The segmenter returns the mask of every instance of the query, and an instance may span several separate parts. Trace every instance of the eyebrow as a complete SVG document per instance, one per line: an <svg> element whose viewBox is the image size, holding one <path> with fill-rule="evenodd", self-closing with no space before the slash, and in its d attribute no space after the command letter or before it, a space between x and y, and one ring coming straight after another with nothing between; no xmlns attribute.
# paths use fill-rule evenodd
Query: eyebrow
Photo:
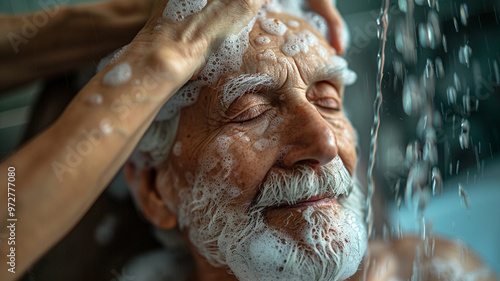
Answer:
<svg viewBox="0 0 500 281"><path fill-rule="evenodd" d="M236 77L230 79L225 82L222 86L219 91L219 103L226 107L228 106L238 98L247 93L258 91L262 88L268 88L277 84L274 78L266 74L256 73L258 74L242 74Z"/></svg>
<svg viewBox="0 0 500 281"><path fill-rule="evenodd" d="M339 56L332 56L332 62L325 66L319 69L317 73L314 75L317 80L329 80L336 83L343 85L350 85L355 82L357 77L356 73L349 69L347 61L343 58Z"/></svg>

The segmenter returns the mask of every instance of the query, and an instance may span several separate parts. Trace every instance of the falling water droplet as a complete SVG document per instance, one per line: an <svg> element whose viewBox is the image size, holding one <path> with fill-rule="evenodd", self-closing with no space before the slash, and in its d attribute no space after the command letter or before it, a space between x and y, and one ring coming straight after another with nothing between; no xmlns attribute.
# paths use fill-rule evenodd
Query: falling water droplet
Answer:
<svg viewBox="0 0 500 281"><path fill-rule="evenodd" d="M428 121L427 115L422 115L424 116L421 116L417 124L416 131L418 137L422 139L424 138L425 134L425 133L430 127L427 121Z"/></svg>
<svg viewBox="0 0 500 281"><path fill-rule="evenodd" d="M453 21L456 33L457 31L458 33L458 23L455 17L453 17Z"/></svg>
<svg viewBox="0 0 500 281"><path fill-rule="evenodd" d="M463 149L467 149L469 145L469 136L467 134L462 133L459 135L459 139L460 147Z"/></svg>
<svg viewBox="0 0 500 281"><path fill-rule="evenodd" d="M401 24L398 24L395 29L395 42L396 48L402 55L404 52L405 41L404 30L404 26L401 22Z"/></svg>
<svg viewBox="0 0 500 281"><path fill-rule="evenodd" d="M433 196L441 196L442 184L442 177L439 168L435 167L432 170L431 176L432 182L432 192Z"/></svg>
<svg viewBox="0 0 500 281"><path fill-rule="evenodd" d="M431 59L427 59L425 71L426 78L430 78L430 77L434 76L434 67L433 63Z"/></svg>
<svg viewBox="0 0 500 281"><path fill-rule="evenodd" d="M439 45L441 42L441 32L439 22L439 16L437 12L433 10L432 9L429 13L427 21L427 38L428 44L431 49L436 49Z"/></svg>
<svg viewBox="0 0 500 281"><path fill-rule="evenodd" d="M406 13L407 11L407 4L406 0L398 0L398 6L401 12L402 12Z"/></svg>
<svg viewBox="0 0 500 281"><path fill-rule="evenodd" d="M468 196L462 184L460 182L458 186L458 191L462 206L463 206L468 209L470 209L470 201Z"/></svg>
<svg viewBox="0 0 500 281"><path fill-rule="evenodd" d="M449 86L447 89L447 93L448 103L449 105L453 105L456 104L457 94L457 93L454 87L453 86Z"/></svg>
<svg viewBox="0 0 500 281"><path fill-rule="evenodd" d="M407 205L411 208L421 211L424 209L430 196L429 191L428 184L429 172L429 164L425 162L420 162L413 165L410 169L408 176L407 184L405 192L405 200Z"/></svg>
<svg viewBox="0 0 500 281"><path fill-rule="evenodd" d="M435 111L433 117L434 115L433 124L434 128L439 131L441 129L442 123L442 119L441 114L437 111Z"/></svg>
<svg viewBox="0 0 500 281"><path fill-rule="evenodd" d="M399 79L403 79L405 69L403 64L401 60L397 59L396 58L393 62L394 67L394 71L396 75Z"/></svg>
<svg viewBox="0 0 500 281"><path fill-rule="evenodd" d="M456 90L460 92L461 90L461 84L458 76L456 72L454 74L454 85Z"/></svg>
<svg viewBox="0 0 500 281"><path fill-rule="evenodd" d="M465 114L469 114L473 111L477 111L479 106L479 101L474 97L470 95L470 90L471 89L467 88L467 94L465 94L462 98L463 105L464 111Z"/></svg>
<svg viewBox="0 0 500 281"><path fill-rule="evenodd" d="M460 147L463 149L467 149L469 146L469 142L470 138L469 136L470 128L470 124L468 120L467 119L463 119L461 123L461 134L459 135L459 139Z"/></svg>
<svg viewBox="0 0 500 281"><path fill-rule="evenodd" d="M445 52L446 54L448 50L447 47L447 42L446 37L444 34L442 37L443 48Z"/></svg>
<svg viewBox="0 0 500 281"><path fill-rule="evenodd" d="M436 76L436 77L440 78L444 78L445 75L443 63L441 58L439 57L438 56L435 60Z"/></svg>
<svg viewBox="0 0 500 281"><path fill-rule="evenodd" d="M464 3L460 5L460 16L462 24L465 26L467 25L468 15L468 8L466 3Z"/></svg>
<svg viewBox="0 0 500 281"><path fill-rule="evenodd" d="M433 134L429 133L426 137L426 140L424 144L423 155L423 159L433 165L436 165L438 161L438 152L437 150L435 133L433 130Z"/></svg>
<svg viewBox="0 0 500 281"><path fill-rule="evenodd" d="M421 159L421 146L419 142L418 141L414 141L414 142L408 144L406 150L406 163L408 167L409 167L415 163L420 161Z"/></svg>
<svg viewBox="0 0 500 281"><path fill-rule="evenodd" d="M424 0L415 0L415 3L418 5L422 6L424 2Z"/></svg>
<svg viewBox="0 0 500 281"><path fill-rule="evenodd" d="M469 133L470 129L470 123L467 119L463 119L461 123L461 128L462 132L464 132Z"/></svg>
<svg viewBox="0 0 500 281"><path fill-rule="evenodd" d="M430 48L435 49L437 46L438 45L436 41L435 34L433 26L429 23L427 23L426 28L427 43Z"/></svg>
<svg viewBox="0 0 500 281"><path fill-rule="evenodd" d="M470 59L471 54L472 56L472 50L470 46L466 45L460 47L459 52L458 54L460 63L461 63L469 67Z"/></svg>
<svg viewBox="0 0 500 281"><path fill-rule="evenodd" d="M495 80L498 83L500 83L500 73L498 64L497 60L494 60L493 65Z"/></svg>
<svg viewBox="0 0 500 281"><path fill-rule="evenodd" d="M425 48L429 46L429 41L427 36L427 32L426 25L425 25L422 23L420 23L418 27L419 43L420 41L421 46Z"/></svg>
<svg viewBox="0 0 500 281"><path fill-rule="evenodd" d="M425 104L424 95L421 90L419 84L417 80L414 76L408 76L405 82L403 92L403 108L407 115L412 116L416 115L421 112Z"/></svg>
<svg viewBox="0 0 500 281"><path fill-rule="evenodd" d="M423 215L420 222L420 224L421 240L424 241L427 239L427 235L426 226L425 218Z"/></svg>

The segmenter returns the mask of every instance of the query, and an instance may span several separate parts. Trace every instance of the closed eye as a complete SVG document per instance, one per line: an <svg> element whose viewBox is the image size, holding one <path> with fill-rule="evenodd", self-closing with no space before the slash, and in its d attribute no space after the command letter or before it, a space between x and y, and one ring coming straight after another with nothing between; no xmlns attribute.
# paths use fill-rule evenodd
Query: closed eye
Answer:
<svg viewBox="0 0 500 281"><path fill-rule="evenodd" d="M323 109L330 110L340 111L340 106L338 102L335 99L331 98L320 98L322 99L318 99L311 103Z"/></svg>
<svg viewBox="0 0 500 281"><path fill-rule="evenodd" d="M254 120L264 115L265 112L269 110L269 106L265 104L258 104L260 105L252 106L253 107L247 109L241 113L231 120L233 122L246 122Z"/></svg>
<svg viewBox="0 0 500 281"><path fill-rule="evenodd" d="M325 81L320 81L315 84L310 90L307 94L308 100L320 110L326 113L334 113L333 111L341 111L341 97L336 87L330 83Z"/></svg>

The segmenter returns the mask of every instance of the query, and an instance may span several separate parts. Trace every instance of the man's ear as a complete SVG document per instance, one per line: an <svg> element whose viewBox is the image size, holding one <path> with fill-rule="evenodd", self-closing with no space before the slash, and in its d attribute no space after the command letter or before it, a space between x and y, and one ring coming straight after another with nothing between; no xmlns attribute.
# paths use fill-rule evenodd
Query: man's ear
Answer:
<svg viewBox="0 0 500 281"><path fill-rule="evenodd" d="M129 162L125 165L125 176L127 183L131 189L136 201L140 206L146 218L157 227L163 229L173 229L177 224L177 217L167 206L165 201L171 198L164 198L163 193L159 192L158 187L156 184L156 170L152 168L144 168L146 169L137 168L133 163Z"/></svg>

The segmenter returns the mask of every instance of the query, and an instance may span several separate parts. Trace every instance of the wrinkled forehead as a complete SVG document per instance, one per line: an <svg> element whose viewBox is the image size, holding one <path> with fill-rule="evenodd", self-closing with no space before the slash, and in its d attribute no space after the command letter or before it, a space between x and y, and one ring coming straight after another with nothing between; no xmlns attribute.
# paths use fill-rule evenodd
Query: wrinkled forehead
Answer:
<svg viewBox="0 0 500 281"><path fill-rule="evenodd" d="M323 36L304 20L288 14L267 11L258 14L254 20L237 35L232 35L225 40L216 52L211 55L205 67L196 80L189 82L176 93L162 109L157 116L155 120L163 120L173 118L180 108L188 106L196 102L201 89L207 89L212 93L219 93L211 96L223 100L230 91L222 89L235 83L241 95L246 88L252 89L252 85L272 84L275 89L286 85L295 87L309 84L315 80L326 79L333 81L341 88L342 85L352 83L355 79L355 74L348 70L346 60L335 55L335 51ZM240 75L258 75L257 79L239 79ZM231 93L227 100L235 99L235 94Z"/></svg>
<svg viewBox="0 0 500 281"><path fill-rule="evenodd" d="M304 20L287 14L280 13L268 12L265 19L256 22L252 30L249 34L249 46L243 57L242 72L250 74L259 73L274 76L286 74L291 75L300 75L301 78L307 80L320 69L333 62L332 57L336 52L329 44L325 38L320 34Z"/></svg>
<svg viewBox="0 0 500 281"><path fill-rule="evenodd" d="M243 55L241 69L225 75L218 81L216 88L219 92L218 99L224 103L228 103L257 85L268 88L297 87L305 86L316 80L331 77L333 72L338 72L339 61L335 59L335 51L329 44L326 39L305 21L301 19L288 14L267 12L264 18L260 18L254 25L249 34L248 47Z"/></svg>

